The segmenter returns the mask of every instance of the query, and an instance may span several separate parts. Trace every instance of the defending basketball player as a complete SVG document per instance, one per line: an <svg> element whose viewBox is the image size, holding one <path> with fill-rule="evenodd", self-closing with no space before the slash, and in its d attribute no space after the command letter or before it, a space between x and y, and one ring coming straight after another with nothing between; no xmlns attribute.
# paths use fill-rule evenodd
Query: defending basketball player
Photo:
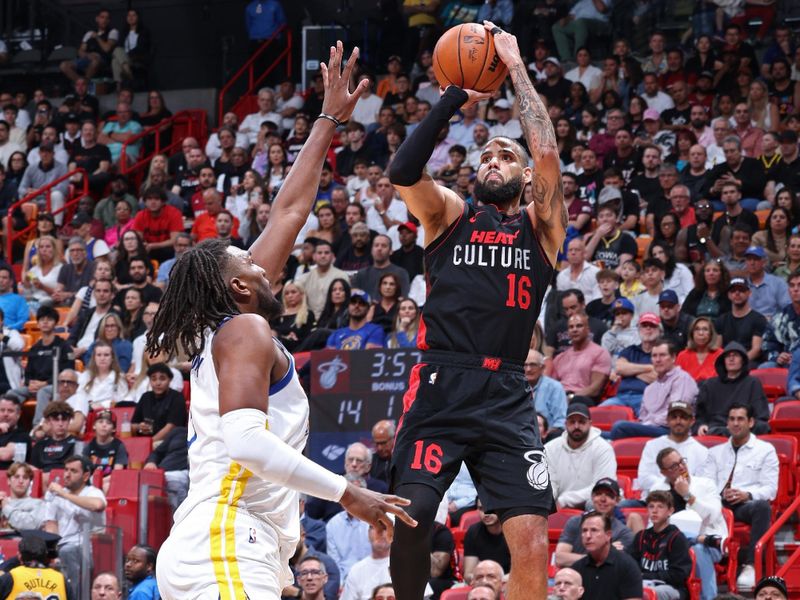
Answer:
<svg viewBox="0 0 800 600"><path fill-rule="evenodd" d="M500 137L489 140L482 152L474 193L484 206L471 207L450 190L436 184L424 170L439 133L459 107L481 100L484 94L449 86L431 111L399 149L390 170L390 177L409 209L425 227L425 256L428 292L418 336L423 361L413 369L394 449L392 467L394 492L411 500L409 514L420 522L416 529L397 523L390 564L397 600L420 600L430 571L430 530L440 499L465 461L486 511L498 514L513 559L507 597L511 600L545 599L547 590L547 516L555 508L544 453L536 425L537 421L522 368L543 297L566 232L567 214L563 199L555 133L549 117L526 72L515 38L486 21L485 28L492 32L499 57L508 67L520 109L520 121L536 167L529 168L527 152L514 140ZM520 207L524 188L532 184L533 203Z"/></svg>
<svg viewBox="0 0 800 600"><path fill-rule="evenodd" d="M175 513L175 524L160 552L157 575L161 596L166 600L279 600L282 589L293 581L288 565L299 535L298 491L341 503L350 513L391 534L394 527L387 513L393 513L412 527L416 524L400 507L408 501L355 487L301 455L308 435L308 402L295 371L293 358L272 336L268 321L281 313L281 306L271 291L269 280L277 277L312 207L323 162L338 122L348 120L364 85L349 94L347 85L359 51L354 51L342 73L342 43L332 48L328 65L321 65L325 88L322 112L275 201L269 224L248 253L218 240L208 240L189 251L176 262L148 340L148 351L174 354L180 344L192 357L192 396L189 434L190 489L187 498Z"/></svg>

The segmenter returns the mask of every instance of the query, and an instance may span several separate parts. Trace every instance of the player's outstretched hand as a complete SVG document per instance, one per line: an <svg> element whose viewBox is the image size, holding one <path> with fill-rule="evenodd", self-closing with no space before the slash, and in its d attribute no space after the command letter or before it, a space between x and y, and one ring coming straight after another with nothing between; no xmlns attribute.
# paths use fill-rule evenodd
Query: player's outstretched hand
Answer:
<svg viewBox="0 0 800 600"><path fill-rule="evenodd" d="M380 531L386 531L389 539L393 537L394 524L387 513L393 514L411 527L416 527L417 522L412 518L400 507L410 505L410 500L394 495L382 494L348 483L346 490L340 501L341 505L351 514L368 523Z"/></svg>
<svg viewBox="0 0 800 600"><path fill-rule="evenodd" d="M367 79L361 81L352 94L349 90L349 81L357 59L359 55L359 50L356 46L342 70L343 52L343 44L338 40L336 46L331 46L328 64L320 63L324 86L324 96L322 108L323 113L330 115L343 122L349 120L358 99L367 88L370 83Z"/></svg>
<svg viewBox="0 0 800 600"><path fill-rule="evenodd" d="M484 20L484 28L491 33L494 29L494 45L498 55L509 69L516 64L522 61L516 37L512 34L506 32L490 21Z"/></svg>
<svg viewBox="0 0 800 600"><path fill-rule="evenodd" d="M463 89L463 91L467 93L469 98L468 98L467 102L462 105L462 109L478 103L485 100L489 100L492 96L492 92L481 92L469 89ZM440 87L440 94L445 94L446 88ZM456 87L451 85L448 87Z"/></svg>

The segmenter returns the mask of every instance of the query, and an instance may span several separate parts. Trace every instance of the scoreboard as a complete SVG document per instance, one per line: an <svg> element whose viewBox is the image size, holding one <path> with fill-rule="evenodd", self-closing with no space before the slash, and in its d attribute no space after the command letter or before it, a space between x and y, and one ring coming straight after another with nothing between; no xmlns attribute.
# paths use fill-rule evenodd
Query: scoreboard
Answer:
<svg viewBox="0 0 800 600"><path fill-rule="evenodd" d="M421 352L415 348L402 349L381 349L357 351L322 350L311 353L310 435L308 448L310 458L334 472L342 472L344 467L344 455L347 445L356 441L362 441L371 447L371 428L378 420L387 419L398 421L403 411L403 397L408 386L410 370L421 360Z"/></svg>

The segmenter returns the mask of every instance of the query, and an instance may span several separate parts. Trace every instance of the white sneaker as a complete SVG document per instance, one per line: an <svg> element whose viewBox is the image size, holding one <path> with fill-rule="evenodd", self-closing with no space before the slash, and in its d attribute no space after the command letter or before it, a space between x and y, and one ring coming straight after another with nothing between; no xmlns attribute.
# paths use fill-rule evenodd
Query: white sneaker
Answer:
<svg viewBox="0 0 800 600"><path fill-rule="evenodd" d="M737 579L737 587L739 592L745 591L747 592L752 591L755 586L755 568L751 565L744 565Z"/></svg>

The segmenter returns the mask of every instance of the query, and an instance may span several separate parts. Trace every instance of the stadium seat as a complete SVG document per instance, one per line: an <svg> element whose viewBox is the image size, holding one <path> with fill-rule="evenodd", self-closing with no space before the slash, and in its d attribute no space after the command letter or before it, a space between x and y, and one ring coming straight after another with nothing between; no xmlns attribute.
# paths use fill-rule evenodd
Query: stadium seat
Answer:
<svg viewBox="0 0 800 600"><path fill-rule="evenodd" d="M101 572L117 572L117 567L115 559L115 553L114 534L103 532L91 533L90 541L92 546L93 568L93 572L92 577Z"/></svg>
<svg viewBox="0 0 800 600"><path fill-rule="evenodd" d="M657 596L655 591L653 589L645 587L644 589L643 587L643 600L657 600Z"/></svg>
<svg viewBox="0 0 800 600"><path fill-rule="evenodd" d="M759 225L759 229L765 229L768 218L770 213L770 209L764 209L760 210L756 210L754 213L758 219Z"/></svg>
<svg viewBox="0 0 800 600"><path fill-rule="evenodd" d="M620 488L621 493L625 499L638 498L639 494L637 493L635 494L633 490L633 483L632 478L626 475L617 473L616 478Z"/></svg>
<svg viewBox="0 0 800 600"><path fill-rule="evenodd" d="M153 497L162 497L165 501L164 478L164 470L136 470L126 469L112 471L109 491L107 495L108 508L107 513L107 524L119 527L123 533L123 547L128 548L138 541L140 490L140 485L147 484L154 486L150 491L147 501L150 508L151 521L158 524L163 531L163 517L159 514L155 514L154 507L164 504L152 500ZM149 531L147 539L151 539Z"/></svg>
<svg viewBox="0 0 800 600"><path fill-rule="evenodd" d="M590 412L592 420L592 425L604 431L610 431L616 421L636 421L635 415L632 409L626 406L598 406L596 407L590 407Z"/></svg>
<svg viewBox="0 0 800 600"><path fill-rule="evenodd" d="M757 369L750 371L750 375L757 378L761 382L765 393L770 402L774 402L779 397L786 395L786 390L788 375L788 370L780 368L766 368L764 369Z"/></svg>
<svg viewBox="0 0 800 600"><path fill-rule="evenodd" d="M8 560L17 557L18 551L18 546L21 538L4 538L0 539L0 554L2 554L3 560Z"/></svg>
<svg viewBox="0 0 800 600"><path fill-rule="evenodd" d="M459 528L466 532L470 526L480 521L480 514L478 510L472 510L466 512L462 514L459 524Z"/></svg>
<svg viewBox="0 0 800 600"><path fill-rule="evenodd" d="M152 437L147 437L136 436L132 437L120 438L127 451L129 460L128 465L128 469L141 469L144 465L152 450Z"/></svg>
<svg viewBox="0 0 800 600"><path fill-rule="evenodd" d="M611 442L617 461L617 473L633 478L638 477L638 467L644 445L653 438L638 437L615 440Z"/></svg>
<svg viewBox="0 0 800 600"><path fill-rule="evenodd" d="M791 435L800 441L800 401L789 401L780 403L775 405L769 422L771 432L775 434L782 434Z"/></svg>
<svg viewBox="0 0 800 600"><path fill-rule="evenodd" d="M641 235L636 238L637 248L637 254L636 258L640 260L644 258L647 250L649 246L653 240L649 235Z"/></svg>
<svg viewBox="0 0 800 600"><path fill-rule="evenodd" d="M780 466L778 486L778 490L774 505L781 509L788 507L793 500L796 489L796 475L798 467L798 441L795 437L776 434L759 435L759 439L773 445L778 455Z"/></svg>
<svg viewBox="0 0 800 600"><path fill-rule="evenodd" d="M726 443L728 440L728 438L723 436L717 436L707 435L705 436L696 436L695 440L706 447L711 448L720 444Z"/></svg>
<svg viewBox="0 0 800 600"><path fill-rule="evenodd" d="M470 591L471 591L472 587L459 587L461 588L449 589L444 591L440 596L440 600L466 600Z"/></svg>

